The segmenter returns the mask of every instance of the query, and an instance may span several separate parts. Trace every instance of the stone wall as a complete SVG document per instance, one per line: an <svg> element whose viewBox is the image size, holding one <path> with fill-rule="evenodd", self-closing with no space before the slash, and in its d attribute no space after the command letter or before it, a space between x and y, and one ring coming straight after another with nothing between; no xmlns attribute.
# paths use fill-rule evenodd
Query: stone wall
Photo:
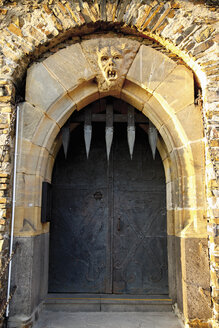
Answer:
<svg viewBox="0 0 219 328"><path fill-rule="evenodd" d="M32 1L3 1L0 10L1 27L0 40L0 144L2 152L7 136L10 123L14 109L16 97L23 96L26 70L29 64L65 46L62 42L70 44L79 40L82 35L107 31L132 35L136 38L155 40L157 48L180 60L193 70L197 78L196 101L202 111L206 145L205 154L207 169L205 173L206 183L207 202L206 219L208 223L209 239L209 252L211 263L211 277L213 312L215 322L219 320L218 307L219 309L218 280L219 273L218 264L218 235L219 213L217 200L218 192L217 176L219 170L218 145L218 124L219 120L218 111L218 61L217 57L218 27L217 23L218 11L216 1L140 1L136 0L122 1L80 1L54 0ZM11 177L12 169L10 156L13 152L9 152L4 156L0 174L1 183L0 188L0 209L1 213L0 224L0 238L1 266L3 266L8 253L8 231L10 218L11 196ZM4 298L6 284L4 280L1 286L2 298Z"/></svg>

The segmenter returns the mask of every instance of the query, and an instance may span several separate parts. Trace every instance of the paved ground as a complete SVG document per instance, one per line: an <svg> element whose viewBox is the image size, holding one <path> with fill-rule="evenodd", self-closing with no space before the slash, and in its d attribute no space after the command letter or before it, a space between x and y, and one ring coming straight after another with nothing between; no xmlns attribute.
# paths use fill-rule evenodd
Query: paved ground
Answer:
<svg viewBox="0 0 219 328"><path fill-rule="evenodd" d="M37 324L32 328L182 328L179 322L173 313L165 312L128 312L130 313L124 312L86 312L88 313L82 312L71 313L65 312L58 312L44 311L41 315L39 320Z"/></svg>

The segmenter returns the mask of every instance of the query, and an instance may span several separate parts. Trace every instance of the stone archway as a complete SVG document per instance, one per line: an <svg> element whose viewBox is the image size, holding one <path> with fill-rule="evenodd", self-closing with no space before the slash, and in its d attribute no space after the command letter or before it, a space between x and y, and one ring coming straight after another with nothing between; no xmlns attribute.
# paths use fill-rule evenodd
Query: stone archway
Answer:
<svg viewBox="0 0 219 328"><path fill-rule="evenodd" d="M194 104L194 84L192 72L183 65L178 64L166 56L148 46L142 45L139 42L123 38L93 39L72 45L59 51L42 62L34 65L28 70L26 86L26 102L21 105L21 115L19 145L20 153L18 173L16 212L15 235L21 244L21 251L14 265L15 269L14 279L19 289L19 299L14 299L14 313L24 314L29 318L44 299L47 292L48 242L49 225L40 222L41 191L42 181L50 181L54 159L57 150L56 139L60 129L73 112L102 97L110 95L123 99L145 114L157 128L165 142L159 146L166 174L169 247L169 262L172 269L170 276L170 294L187 320L200 316L207 319L211 317L210 304L210 296L204 292L209 287L209 273L207 247L207 233L205 216L205 204L204 171L205 167L202 123L199 110ZM103 77L95 51L91 59L89 49L102 49L108 45L116 47L120 44L119 53L126 60L126 66L118 70L119 83L112 84L102 83ZM21 289L27 284L26 265L30 270L28 294ZM201 286L198 290L193 284L194 280ZM202 276L198 275L201 269Z"/></svg>

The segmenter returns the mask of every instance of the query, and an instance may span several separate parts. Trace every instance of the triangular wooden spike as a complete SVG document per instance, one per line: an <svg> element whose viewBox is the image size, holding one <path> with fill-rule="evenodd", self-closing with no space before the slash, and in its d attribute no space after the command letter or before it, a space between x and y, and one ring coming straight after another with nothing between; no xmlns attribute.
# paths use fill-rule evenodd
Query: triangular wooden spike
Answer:
<svg viewBox="0 0 219 328"><path fill-rule="evenodd" d="M127 133L129 149L131 160L133 156L134 145L135 141L135 116L134 108L130 106L129 105L128 112L128 120Z"/></svg>
<svg viewBox="0 0 219 328"><path fill-rule="evenodd" d="M65 158L67 158L67 154L69 145L70 137L70 126L66 125L68 126L63 126L61 129L62 140L64 152Z"/></svg>
<svg viewBox="0 0 219 328"><path fill-rule="evenodd" d="M149 122L149 127L148 132L149 142L152 152L153 159L155 159L157 144L158 136L158 132L156 128L150 120Z"/></svg>
<svg viewBox="0 0 219 328"><path fill-rule="evenodd" d="M113 138L113 105L110 103L109 102L106 106L106 124L105 135L106 145L107 155L107 159L109 162L109 158L112 144Z"/></svg>
<svg viewBox="0 0 219 328"><path fill-rule="evenodd" d="M109 159L111 148L113 137L113 127L106 127L105 132L106 147L107 153L107 159L109 162Z"/></svg>
<svg viewBox="0 0 219 328"><path fill-rule="evenodd" d="M84 125L84 136L85 142L86 152L87 158L89 157L90 147L92 135L92 126L90 125Z"/></svg>

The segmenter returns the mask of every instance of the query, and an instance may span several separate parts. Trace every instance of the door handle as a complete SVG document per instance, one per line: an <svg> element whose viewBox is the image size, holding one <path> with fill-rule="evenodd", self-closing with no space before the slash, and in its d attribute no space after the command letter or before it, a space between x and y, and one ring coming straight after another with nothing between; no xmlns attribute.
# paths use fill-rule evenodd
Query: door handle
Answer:
<svg viewBox="0 0 219 328"><path fill-rule="evenodd" d="M120 231L120 218L119 216L117 223L117 231Z"/></svg>

